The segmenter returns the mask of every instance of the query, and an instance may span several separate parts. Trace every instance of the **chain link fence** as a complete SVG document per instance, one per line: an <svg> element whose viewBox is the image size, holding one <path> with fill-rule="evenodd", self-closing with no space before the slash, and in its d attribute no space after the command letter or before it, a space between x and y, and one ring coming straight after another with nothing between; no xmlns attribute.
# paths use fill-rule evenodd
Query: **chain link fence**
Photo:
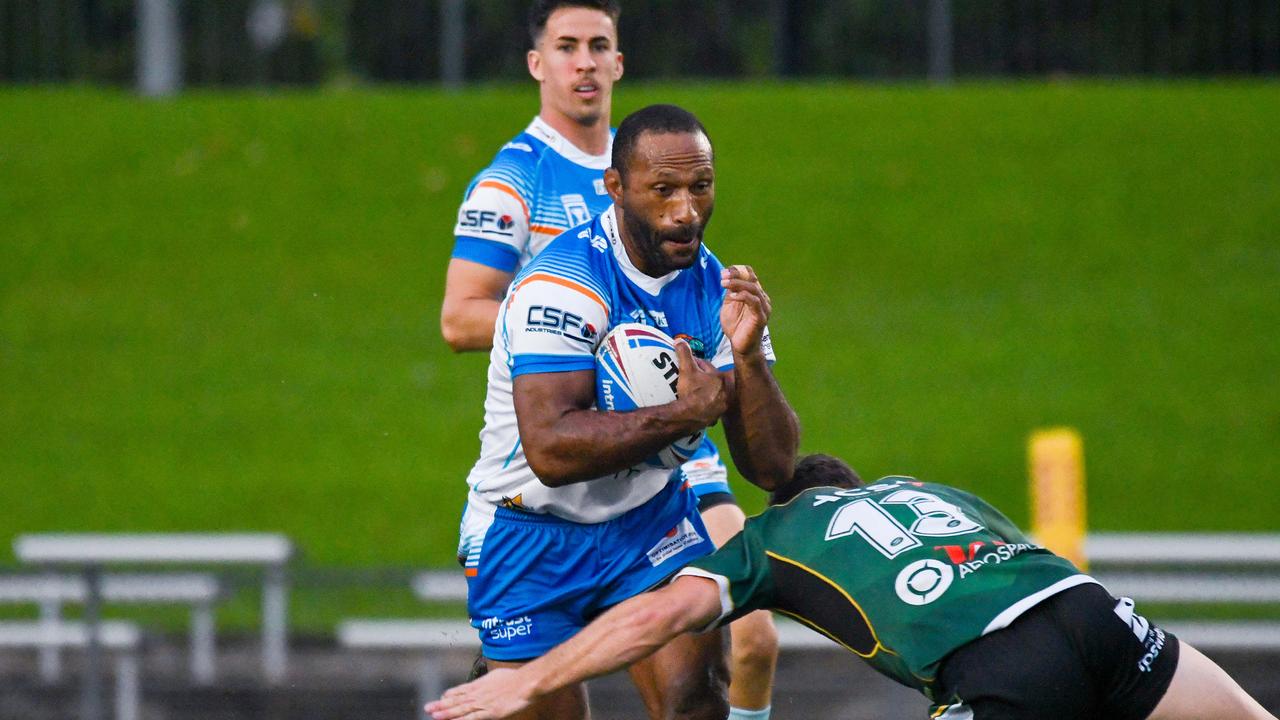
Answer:
<svg viewBox="0 0 1280 720"><path fill-rule="evenodd" d="M631 78L746 77L780 76L912 79L940 73L971 77L1065 74L1142 76L1265 75L1280 71L1280 2L1273 0L751 0L625 0L620 32ZM176 10L180 75L187 86L206 86L353 82L436 83L452 70L467 82L522 80L525 76L525 0L0 0L0 81L29 83L75 81L125 85L135 82L139 37L139 8L150 2L171 2ZM447 12L450 1L462 10L458 34L449 46Z"/></svg>

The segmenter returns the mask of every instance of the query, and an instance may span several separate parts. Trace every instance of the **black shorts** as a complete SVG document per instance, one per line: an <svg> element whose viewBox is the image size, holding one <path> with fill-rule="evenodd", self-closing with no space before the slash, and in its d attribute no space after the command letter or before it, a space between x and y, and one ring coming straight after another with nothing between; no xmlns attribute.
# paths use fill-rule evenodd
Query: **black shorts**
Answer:
<svg viewBox="0 0 1280 720"><path fill-rule="evenodd" d="M1179 646L1177 639L1135 613L1132 600L1112 598L1101 586L1093 583L1072 588L1046 599L1019 617L1007 628L992 633L959 648L944 659L934 687L935 710L949 704L953 706L938 716L991 720L1145 720L1164 696L1178 664Z"/></svg>
<svg viewBox="0 0 1280 720"><path fill-rule="evenodd" d="M734 496L731 492L710 492L710 493L698 496L698 509L700 513L717 506L725 504L736 504L736 500Z"/></svg>

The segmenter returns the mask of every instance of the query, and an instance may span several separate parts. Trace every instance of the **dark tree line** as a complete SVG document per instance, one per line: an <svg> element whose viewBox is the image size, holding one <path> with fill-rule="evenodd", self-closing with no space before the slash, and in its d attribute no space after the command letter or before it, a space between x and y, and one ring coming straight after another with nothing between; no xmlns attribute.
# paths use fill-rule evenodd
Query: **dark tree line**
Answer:
<svg viewBox="0 0 1280 720"><path fill-rule="evenodd" d="M1092 75L1182 75L1273 74L1280 70L1280 3L1276 0L951 0L953 65L958 76L1077 74ZM630 78L702 77L815 76L895 79L925 77L929 64L928 0L624 0L621 39ZM277 0L285 21L280 33L265 44L250 37L250 19L266 0L175 0L181 7L184 76L189 84L315 83L346 77L375 82L433 82L440 76L440 0ZM121 84L133 81L136 0L0 0L0 81L85 80ZM471 81L523 79L528 42L524 28L525 0L466 0L466 76Z"/></svg>

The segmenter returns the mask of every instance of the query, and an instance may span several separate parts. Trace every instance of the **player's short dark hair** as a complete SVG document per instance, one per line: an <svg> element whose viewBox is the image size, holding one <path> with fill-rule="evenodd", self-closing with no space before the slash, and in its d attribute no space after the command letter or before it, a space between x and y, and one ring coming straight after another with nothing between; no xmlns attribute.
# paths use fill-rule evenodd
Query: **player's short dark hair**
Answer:
<svg viewBox="0 0 1280 720"><path fill-rule="evenodd" d="M797 462L790 480L778 486L770 495L769 502L772 505L784 504L806 490L818 487L856 488L865 484L857 472L842 460L834 456L822 454L813 454L800 458Z"/></svg>
<svg viewBox="0 0 1280 720"><path fill-rule="evenodd" d="M675 133L700 133L710 141L709 135L700 121L690 112L676 105L662 104L654 104L629 114L619 126L615 135L612 148L611 164L625 182L628 164L631 160L640 136L647 132L660 134Z"/></svg>
<svg viewBox="0 0 1280 720"><path fill-rule="evenodd" d="M580 7L599 10L609 16L613 22L616 31L618 25L621 9L619 3L615 0L534 0L530 5L528 13L528 28L532 45L536 46L546 28L547 23L551 15L558 9L569 7Z"/></svg>

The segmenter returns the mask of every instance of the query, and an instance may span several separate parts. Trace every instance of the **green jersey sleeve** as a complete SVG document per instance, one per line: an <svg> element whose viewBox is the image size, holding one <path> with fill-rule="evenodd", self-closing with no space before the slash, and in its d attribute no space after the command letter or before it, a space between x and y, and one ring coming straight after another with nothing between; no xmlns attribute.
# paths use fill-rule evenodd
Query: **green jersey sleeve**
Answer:
<svg viewBox="0 0 1280 720"><path fill-rule="evenodd" d="M677 573L675 577L686 575L706 578L716 582L720 592L721 614L703 630L709 630L732 621L755 610L772 606L774 599L774 585L769 563L759 534L753 526L753 518L748 520L745 529L712 554L694 561Z"/></svg>

